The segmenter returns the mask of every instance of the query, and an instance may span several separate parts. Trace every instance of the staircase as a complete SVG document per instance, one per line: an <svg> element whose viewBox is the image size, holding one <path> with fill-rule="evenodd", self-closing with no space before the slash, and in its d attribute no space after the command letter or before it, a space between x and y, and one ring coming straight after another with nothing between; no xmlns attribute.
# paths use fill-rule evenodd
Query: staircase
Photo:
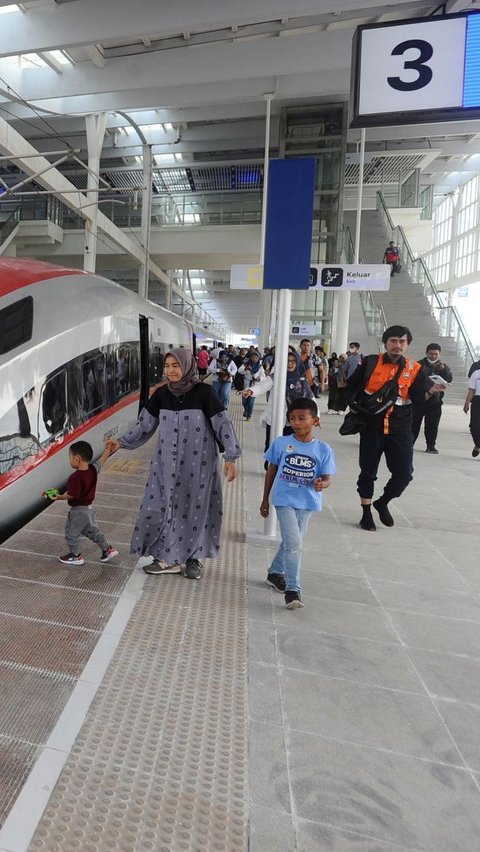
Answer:
<svg viewBox="0 0 480 852"><path fill-rule="evenodd" d="M432 314L430 304L424 293L420 284L413 282L404 266L399 274L392 276L390 290L372 292L374 302L378 305L382 305L388 325L400 324L405 325L410 329L413 339L407 355L418 360L425 356L425 348L429 343L438 342L442 348L442 356L452 371L454 381L445 396L445 402L458 405L464 402L467 384L463 359L456 354L456 344L453 338L440 336L438 323ZM365 263L381 263L386 245L393 236L385 230L379 211L362 211L360 248L361 260ZM355 227L355 212L344 212L344 222L353 234Z"/></svg>

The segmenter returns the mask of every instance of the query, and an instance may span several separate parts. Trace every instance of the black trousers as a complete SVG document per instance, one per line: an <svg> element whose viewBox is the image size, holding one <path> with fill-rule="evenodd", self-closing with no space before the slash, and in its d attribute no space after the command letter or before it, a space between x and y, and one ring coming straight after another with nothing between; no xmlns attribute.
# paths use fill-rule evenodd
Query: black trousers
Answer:
<svg viewBox="0 0 480 852"><path fill-rule="evenodd" d="M414 444L420 432L423 419L424 419L424 433L427 447L431 449L435 447L442 410L442 403L438 401L425 402L425 405L420 404L413 407L413 420L412 424L413 438Z"/></svg>
<svg viewBox="0 0 480 852"><path fill-rule="evenodd" d="M400 429L396 429L387 435L383 435L383 422L380 417L381 423L375 423L360 435L359 455L360 473L357 483L357 490L361 498L372 499L379 465L383 454L391 477L385 487L383 496L386 500L390 500L401 495L413 477L413 438L410 418L406 418Z"/></svg>
<svg viewBox="0 0 480 852"><path fill-rule="evenodd" d="M474 396L471 403L471 407L470 411L471 415L470 424L470 429L473 441L476 447L480 448L480 396Z"/></svg>

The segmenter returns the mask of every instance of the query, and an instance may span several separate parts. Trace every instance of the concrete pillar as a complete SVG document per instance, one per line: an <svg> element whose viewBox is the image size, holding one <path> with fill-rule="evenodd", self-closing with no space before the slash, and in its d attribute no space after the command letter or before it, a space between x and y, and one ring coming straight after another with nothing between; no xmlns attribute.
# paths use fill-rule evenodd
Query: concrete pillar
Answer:
<svg viewBox="0 0 480 852"><path fill-rule="evenodd" d="M85 221L84 240L84 271L95 272L96 266L97 232L98 197L100 157L105 133L107 114L103 113L98 115L90 114L86 116L86 130L88 150L88 167L86 196L89 202L86 212L88 215Z"/></svg>
<svg viewBox="0 0 480 852"><path fill-rule="evenodd" d="M141 225L141 243L144 249L145 254L144 261L141 263L139 273L139 295L143 298L148 298L149 255L149 250L151 227L152 193L153 167L152 147L147 144L143 144L143 183L144 187L142 198Z"/></svg>

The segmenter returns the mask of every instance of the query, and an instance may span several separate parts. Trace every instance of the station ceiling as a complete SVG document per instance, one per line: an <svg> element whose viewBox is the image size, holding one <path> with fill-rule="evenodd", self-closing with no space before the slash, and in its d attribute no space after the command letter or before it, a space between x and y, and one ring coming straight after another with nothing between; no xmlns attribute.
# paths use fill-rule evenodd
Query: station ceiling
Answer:
<svg viewBox="0 0 480 852"><path fill-rule="evenodd" d="M266 95L272 94L272 155L276 148L281 107L349 100L352 39L356 26L480 8L480 2L464 0L361 0L162 0L29 0L16 4L0 0L0 116L44 155L67 148L76 156L58 167L80 189L86 184L87 147L84 116L89 113L108 112L100 169L109 184L130 189L140 183L141 142L128 119L138 124L153 150L157 191L168 193L226 191L242 188L242 162L250 181L261 180L265 124ZM437 201L480 169L480 121L374 128L367 130L367 155L374 176L376 160L384 159L394 173L405 160L422 169L422 185L432 184ZM231 327L254 325L251 302L225 295L225 274L208 275L206 299L214 298L216 278L223 320ZM351 186L358 177L357 153L360 130L349 130L346 175ZM0 162L0 176L7 176L14 168L14 159Z"/></svg>

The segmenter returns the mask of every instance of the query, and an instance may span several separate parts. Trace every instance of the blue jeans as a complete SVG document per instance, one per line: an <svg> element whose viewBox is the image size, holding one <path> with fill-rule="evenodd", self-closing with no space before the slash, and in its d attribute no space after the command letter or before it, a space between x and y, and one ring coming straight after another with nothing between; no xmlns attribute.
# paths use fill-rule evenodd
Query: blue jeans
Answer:
<svg viewBox="0 0 480 852"><path fill-rule="evenodd" d="M227 409L230 401L231 390L232 386L232 382L230 381L224 382L212 381L212 388L217 395L224 408Z"/></svg>
<svg viewBox="0 0 480 852"><path fill-rule="evenodd" d="M282 506L275 506L281 534L281 544L272 562L268 573L275 573L285 576L286 590L291 591L301 592L300 579L302 541L308 526L312 511L304 509L298 509Z"/></svg>
<svg viewBox="0 0 480 852"><path fill-rule="evenodd" d="M244 416L249 418L252 416L255 400L256 399L252 396L243 399Z"/></svg>

